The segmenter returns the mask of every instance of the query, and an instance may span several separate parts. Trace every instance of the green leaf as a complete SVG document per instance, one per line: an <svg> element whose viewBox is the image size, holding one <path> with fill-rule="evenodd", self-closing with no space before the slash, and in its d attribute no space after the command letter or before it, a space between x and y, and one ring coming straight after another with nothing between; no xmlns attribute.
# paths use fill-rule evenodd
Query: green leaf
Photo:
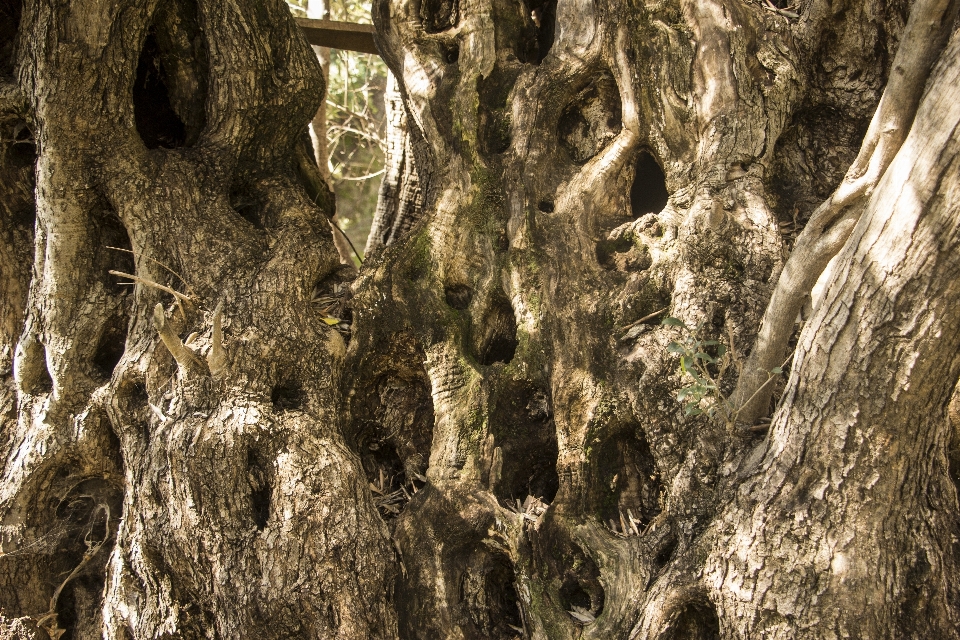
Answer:
<svg viewBox="0 0 960 640"><path fill-rule="evenodd" d="M692 405L688 405L685 409L685 415L690 416L694 416L701 415L703 412L698 408L694 405L690 404Z"/></svg>
<svg viewBox="0 0 960 640"><path fill-rule="evenodd" d="M719 357L721 357L727 353L727 347L723 344L718 344L717 349L718 358Z"/></svg>
<svg viewBox="0 0 960 640"><path fill-rule="evenodd" d="M774 375L778 375L782 373L782 368L778 366L770 370L770 373Z"/></svg>
<svg viewBox="0 0 960 640"><path fill-rule="evenodd" d="M668 344L668 352L682 354L686 353L686 348L682 345L676 342L672 342Z"/></svg>
<svg viewBox="0 0 960 640"><path fill-rule="evenodd" d="M716 340L708 340L701 343L705 346L713 346L720 345L720 343Z"/></svg>
<svg viewBox="0 0 960 640"><path fill-rule="evenodd" d="M668 316L662 320L661 324L665 326L670 326L685 327L685 325L682 321L677 318Z"/></svg>

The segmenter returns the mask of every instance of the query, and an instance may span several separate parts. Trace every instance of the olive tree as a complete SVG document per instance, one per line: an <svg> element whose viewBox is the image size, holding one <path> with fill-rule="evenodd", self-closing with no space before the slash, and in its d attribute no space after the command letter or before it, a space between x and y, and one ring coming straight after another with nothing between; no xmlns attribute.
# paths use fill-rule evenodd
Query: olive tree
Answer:
<svg viewBox="0 0 960 640"><path fill-rule="evenodd" d="M960 43L953 0L807 0L796 5L748 0L376 0L377 45L396 80L388 92L388 166L363 268L341 265L327 220L335 211L305 132L325 91L319 64L282 3L256 0L91 0L84 8L40 0L0 2L0 173L0 287L1 607L10 637L137 638L703 638L958 637L957 497L951 400L960 371L960 174Z"/></svg>

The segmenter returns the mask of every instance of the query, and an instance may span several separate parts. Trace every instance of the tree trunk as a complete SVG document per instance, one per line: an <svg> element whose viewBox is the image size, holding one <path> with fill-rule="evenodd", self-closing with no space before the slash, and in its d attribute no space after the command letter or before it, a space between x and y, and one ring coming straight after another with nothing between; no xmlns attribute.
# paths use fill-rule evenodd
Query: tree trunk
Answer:
<svg viewBox="0 0 960 640"><path fill-rule="evenodd" d="M910 8L900 2L804 2L798 10L739 0L594 1L380 0L372 8L382 54L396 77L390 160L367 261L358 278L340 264L326 220L333 203L313 196L322 177L303 158L302 134L323 93L323 75L282 3L167 0L158 4L113 3L81 10L28 2L0 41L10 81L0 92L3 135L0 353L2 438L0 601L8 633L74 637L565 638L957 637L957 496L947 455L953 430L945 412L960 373L957 196L958 38L942 52L896 157L857 207L860 216L799 333L787 382L763 372L782 397L770 423L740 424L735 391L793 242L815 209L830 198L856 157L890 74ZM918 0L917 7L940 3L935 27L953 24L956 2Z"/></svg>
<svg viewBox="0 0 960 640"><path fill-rule="evenodd" d="M19 27L19 87L29 103L38 147L34 270L13 371L18 415L4 424L6 451L3 484L3 605L8 617L29 615L54 637L58 626L76 637L378 637L394 635L394 614L389 602L395 566L386 530L373 504L357 458L343 441L339 389L345 341L312 299L346 294L326 218L297 180L301 137L324 92L318 63L283 3L242 2L102 3L75 9L43 3L25 3Z"/></svg>

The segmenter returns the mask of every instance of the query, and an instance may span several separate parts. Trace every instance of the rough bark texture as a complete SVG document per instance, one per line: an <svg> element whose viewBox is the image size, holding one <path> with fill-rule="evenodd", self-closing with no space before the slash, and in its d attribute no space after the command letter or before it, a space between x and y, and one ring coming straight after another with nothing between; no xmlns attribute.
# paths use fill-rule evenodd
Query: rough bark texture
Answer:
<svg viewBox="0 0 960 640"><path fill-rule="evenodd" d="M340 294L339 265L326 218L297 180L301 137L322 96L322 77L315 57L281 2L102 3L78 8L26 2L19 27L19 87L30 104L38 149L34 269L14 367L17 414L4 423L2 603L8 617L31 615L47 629L66 628L76 637L372 637L392 635L393 552L359 470L360 460L342 442L338 392L345 342L311 300L320 293ZM181 362L158 339L157 324L166 328ZM137 275L136 287L125 287L112 271Z"/></svg>
<svg viewBox="0 0 960 640"><path fill-rule="evenodd" d="M377 0L373 11L381 51L396 77L387 172L367 261L358 278L340 264L325 217L333 209L316 166L304 160L303 133L323 94L317 61L280 2L101 2L81 10L42 1L0 4L11 19L0 26L0 214L1 490L0 625L10 637L139 638L786 638L958 636L957 497L947 453L955 436L946 411L960 374L957 133L960 44L954 36L931 75L910 133L876 187L798 337L788 383L769 427L685 412L676 391L688 383L671 343L718 339L743 363L797 233L844 178L878 105L911 6L894 0L806 2L796 12L744 0L533 0ZM715 396L730 396L738 382L735 365L719 378ZM659 324L669 314L688 327Z"/></svg>

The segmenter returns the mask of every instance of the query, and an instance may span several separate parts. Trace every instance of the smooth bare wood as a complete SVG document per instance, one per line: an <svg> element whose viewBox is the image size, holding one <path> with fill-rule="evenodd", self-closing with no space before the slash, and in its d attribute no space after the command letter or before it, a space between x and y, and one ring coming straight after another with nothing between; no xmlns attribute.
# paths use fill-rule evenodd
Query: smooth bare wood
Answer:
<svg viewBox="0 0 960 640"><path fill-rule="evenodd" d="M314 46L341 49L374 54L380 54L373 37L374 31L373 25L336 21L325 19L297 18L297 23L305 34L308 42Z"/></svg>

